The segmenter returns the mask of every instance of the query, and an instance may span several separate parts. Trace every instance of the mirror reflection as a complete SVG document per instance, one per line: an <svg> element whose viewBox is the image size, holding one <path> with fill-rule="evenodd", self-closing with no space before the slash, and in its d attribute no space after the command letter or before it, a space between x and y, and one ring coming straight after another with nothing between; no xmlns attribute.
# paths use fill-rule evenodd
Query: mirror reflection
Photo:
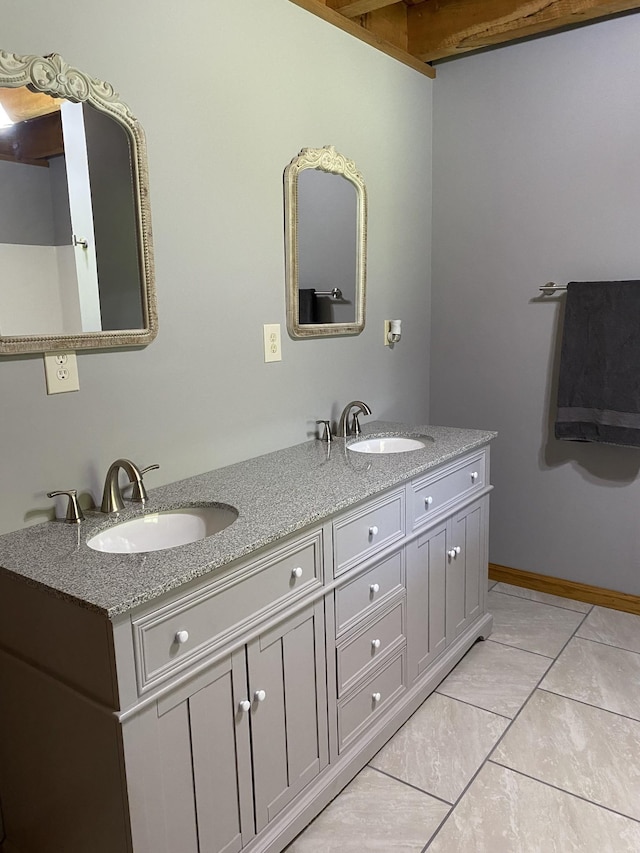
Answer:
<svg viewBox="0 0 640 853"><path fill-rule="evenodd" d="M353 163L330 146L320 149L303 149L285 170L286 241L287 257L287 323L290 334L294 337L358 334L364 328L366 235L366 192L363 179Z"/></svg>
<svg viewBox="0 0 640 853"><path fill-rule="evenodd" d="M92 80L57 57L20 57L0 51L0 266L4 272L0 286L0 352L22 352L149 343L155 336L157 327L151 257L144 140L141 128L108 84ZM25 85L15 86L16 78Z"/></svg>
<svg viewBox="0 0 640 853"><path fill-rule="evenodd" d="M298 257L299 324L355 323L357 259L357 198L355 186L343 176L309 169L301 172L298 178L298 221L297 225Z"/></svg>

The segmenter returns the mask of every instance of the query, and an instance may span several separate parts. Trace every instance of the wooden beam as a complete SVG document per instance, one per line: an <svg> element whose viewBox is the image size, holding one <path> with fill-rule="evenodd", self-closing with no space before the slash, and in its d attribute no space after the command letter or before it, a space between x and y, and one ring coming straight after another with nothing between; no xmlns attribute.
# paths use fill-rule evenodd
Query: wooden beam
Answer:
<svg viewBox="0 0 640 853"><path fill-rule="evenodd" d="M361 26L367 30L406 52L408 45L407 18L407 6L403 3L397 3L371 12L358 19Z"/></svg>
<svg viewBox="0 0 640 853"><path fill-rule="evenodd" d="M292 0L290 1L345 31L422 74L435 79L436 73L434 69L388 41L374 33L367 30L363 27L330 8L320 0Z"/></svg>
<svg viewBox="0 0 640 853"><path fill-rule="evenodd" d="M426 0L408 8L408 52L425 62L452 56L517 39L591 21L618 13L640 9L640 0Z"/></svg>
<svg viewBox="0 0 640 853"><path fill-rule="evenodd" d="M404 5L404 3L399 3L398 0L326 0L326 5L330 8L349 18L355 18L388 6L395 5Z"/></svg>

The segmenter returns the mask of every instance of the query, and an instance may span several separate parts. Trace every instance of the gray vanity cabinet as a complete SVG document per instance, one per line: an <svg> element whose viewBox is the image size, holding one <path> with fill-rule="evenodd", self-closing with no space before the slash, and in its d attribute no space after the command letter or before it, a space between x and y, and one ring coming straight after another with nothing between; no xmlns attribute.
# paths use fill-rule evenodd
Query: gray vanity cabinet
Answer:
<svg viewBox="0 0 640 853"><path fill-rule="evenodd" d="M245 646L229 654L155 702L125 726L125 749L130 797L139 806L133 819L134 849L158 853L236 853L269 824L328 763L326 679L324 647L324 607L322 602L311 604L254 638Z"/></svg>
<svg viewBox="0 0 640 853"><path fill-rule="evenodd" d="M489 636L492 620L486 610L489 454L486 444L424 473L382 490L338 513L111 618L0 570L0 732L12 732L0 740L0 790L7 839L0 846L4 853L279 853L324 808L414 712L478 638Z"/></svg>

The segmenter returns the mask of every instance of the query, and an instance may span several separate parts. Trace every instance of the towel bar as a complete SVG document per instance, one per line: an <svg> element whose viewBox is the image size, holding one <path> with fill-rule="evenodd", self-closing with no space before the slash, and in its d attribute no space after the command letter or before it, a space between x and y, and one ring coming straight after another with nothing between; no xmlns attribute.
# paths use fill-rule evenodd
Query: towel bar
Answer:
<svg viewBox="0 0 640 853"><path fill-rule="evenodd" d="M559 291L563 291L567 289L567 285L558 285L553 282L549 282L539 288L543 295L552 295Z"/></svg>

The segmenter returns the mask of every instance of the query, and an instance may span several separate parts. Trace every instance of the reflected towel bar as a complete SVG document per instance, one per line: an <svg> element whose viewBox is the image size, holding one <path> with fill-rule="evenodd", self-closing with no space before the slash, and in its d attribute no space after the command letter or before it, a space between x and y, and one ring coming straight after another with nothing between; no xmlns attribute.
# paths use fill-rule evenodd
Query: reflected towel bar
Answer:
<svg viewBox="0 0 640 853"><path fill-rule="evenodd" d="M343 298L342 292L339 288L335 288L329 291L315 291L315 297L327 297L331 298L335 300L342 300Z"/></svg>

